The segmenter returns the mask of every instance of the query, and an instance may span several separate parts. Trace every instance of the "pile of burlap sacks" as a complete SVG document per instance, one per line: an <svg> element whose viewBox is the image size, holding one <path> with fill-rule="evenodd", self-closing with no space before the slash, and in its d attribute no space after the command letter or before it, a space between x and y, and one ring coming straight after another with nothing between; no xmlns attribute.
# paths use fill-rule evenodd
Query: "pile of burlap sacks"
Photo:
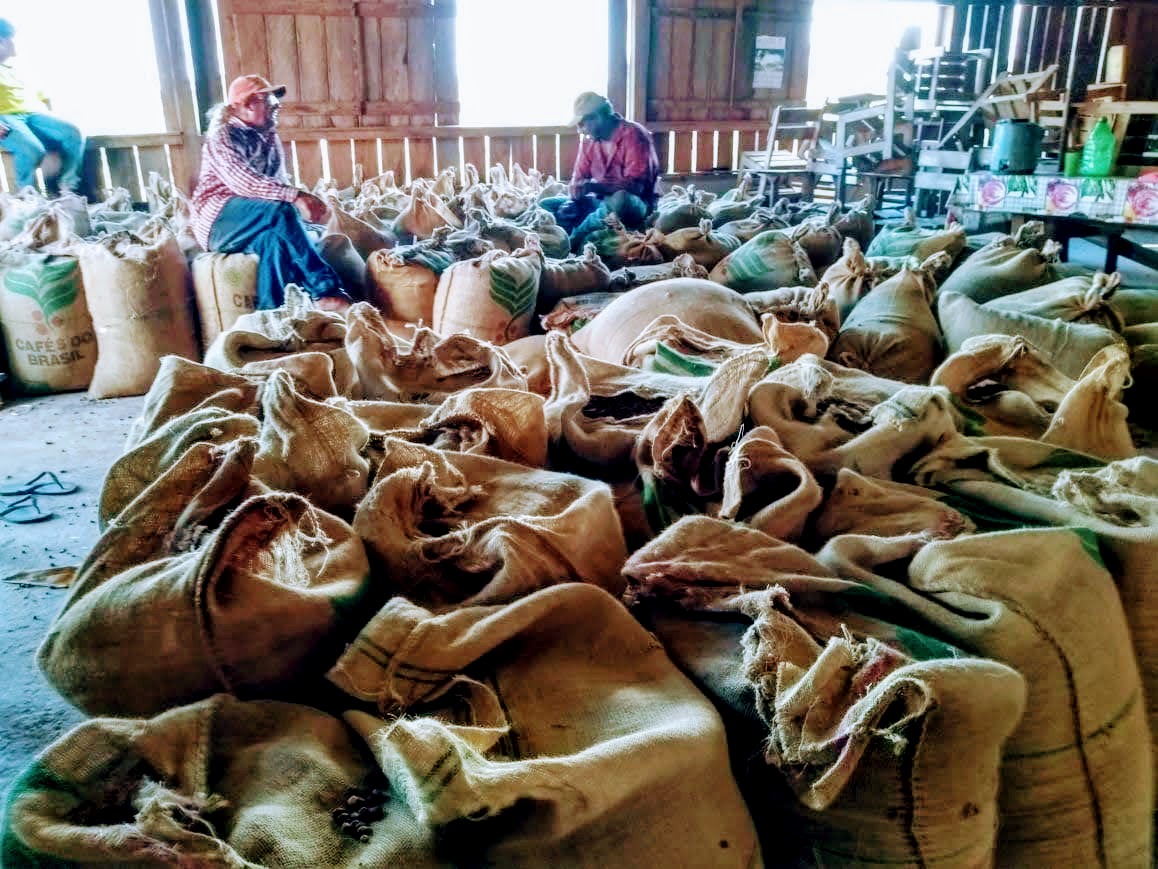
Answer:
<svg viewBox="0 0 1158 869"><path fill-rule="evenodd" d="M343 316L319 311L293 286L282 309L242 314L213 341L203 362L165 357L99 503L103 536L83 565L38 655L45 676L92 719L47 748L12 789L5 819L3 864L285 866L428 865L1147 866L1151 864L1158 650L1155 618L1158 470L1137 448L1149 429L1145 394L1158 290L1121 288L1116 276L1067 272L1036 226L980 246L958 230L924 230L911 221L873 235L868 208L748 210L743 187L715 201L680 190L647 233L628 234L613 219L573 266L644 283L608 299L544 300L545 245L534 236L478 253L502 206L488 200L469 227L434 230L387 265L431 269L432 251L455 257L423 291L398 298L434 306L429 327L363 302ZM336 819L384 775L389 798L364 835ZM746 242L699 213L740 199ZM648 280L647 268L709 268L712 276ZM696 242L678 267L661 248L680 233ZM455 307L452 292L465 285L494 304Z"/></svg>

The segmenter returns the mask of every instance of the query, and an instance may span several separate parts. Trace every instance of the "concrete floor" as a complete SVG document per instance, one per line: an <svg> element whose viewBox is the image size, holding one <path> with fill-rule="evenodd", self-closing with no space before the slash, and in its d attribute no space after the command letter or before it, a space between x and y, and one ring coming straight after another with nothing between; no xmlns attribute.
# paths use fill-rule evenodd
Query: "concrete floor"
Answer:
<svg viewBox="0 0 1158 869"><path fill-rule="evenodd" d="M129 426L142 404L142 398L93 401L78 393L12 401L0 409L0 480L5 484L27 480L42 470L50 470L81 487L73 496L41 498L42 508L56 512L56 519L33 525L14 525L0 522L0 580L18 571L80 564L97 539L97 503L105 472L120 452ZM35 663L35 653L51 621L67 594L66 590L25 587L0 581L0 793L6 792L11 781L40 749L83 718L81 714L56 695L43 679ZM1158 273L1123 259L1120 267L1125 285L1158 288ZM1070 262L1097 268L1104 260L1104 250L1080 239L1071 244Z"/></svg>

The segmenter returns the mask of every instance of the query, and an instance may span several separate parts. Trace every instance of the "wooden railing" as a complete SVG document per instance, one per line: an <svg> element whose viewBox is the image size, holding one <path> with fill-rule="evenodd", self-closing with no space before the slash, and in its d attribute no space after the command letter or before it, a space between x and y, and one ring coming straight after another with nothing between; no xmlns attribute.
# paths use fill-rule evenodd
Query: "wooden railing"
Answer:
<svg viewBox="0 0 1158 869"><path fill-rule="evenodd" d="M333 179L340 187L350 183L356 163L362 165L366 178L392 169L400 184L415 177L431 176L451 165L462 175L465 163L473 163L480 171L499 162L509 170L513 162L564 179L569 176L580 142L575 130L569 127L444 127L319 129L283 128L281 132L294 181L311 188L319 179ZM85 178L93 193L120 186L129 190L135 200L144 201L144 187L151 171L156 171L187 191L195 178L197 157L179 133L132 136L102 136L89 139ZM683 176L719 170L732 171L738 169L740 153L765 147L766 123L746 121L650 123L664 175ZM0 188L7 191L15 185L10 158L4 154Z"/></svg>

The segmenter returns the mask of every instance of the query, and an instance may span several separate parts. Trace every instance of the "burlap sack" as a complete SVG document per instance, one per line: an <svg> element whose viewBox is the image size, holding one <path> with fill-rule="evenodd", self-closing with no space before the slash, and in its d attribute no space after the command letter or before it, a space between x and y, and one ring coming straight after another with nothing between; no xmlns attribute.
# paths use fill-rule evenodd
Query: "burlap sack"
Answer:
<svg viewBox="0 0 1158 869"><path fill-rule="evenodd" d="M385 818L374 823L375 834L366 845L342 831L330 812L344 806L351 788L389 787L359 735L338 719L310 707L271 701L242 702L222 693L207 700L172 710L151 719L96 719L79 725L43 751L17 782L8 811L0 858L6 866L57 865L88 867L204 866L229 867L406 865L432 867L446 864L438 855L437 839L403 792L389 793Z"/></svg>
<svg viewBox="0 0 1158 869"><path fill-rule="evenodd" d="M438 616L397 597L384 608L334 668L329 678L358 699L374 701L388 714L411 710L391 723L356 712L345 716L364 736L398 792L414 802L414 813L443 835L443 859L454 864L482 860L492 865L645 866L748 866L762 863L753 825L728 768L724 730L717 713L619 603L600 589L573 583L546 589L504 607L471 607Z"/></svg>
<svg viewBox="0 0 1158 869"><path fill-rule="evenodd" d="M399 247L389 251L374 252L367 261L368 300L392 318L410 322L428 324L432 322L434 299L440 275L454 262L454 257L431 242L424 242L416 245Z"/></svg>
<svg viewBox="0 0 1158 869"><path fill-rule="evenodd" d="M332 195L328 200L330 216L325 229L326 235L343 235L348 238L357 254L365 261L374 251L392 248L396 242L392 235L379 229L343 208Z"/></svg>
<svg viewBox="0 0 1158 869"><path fill-rule="evenodd" d="M788 286L814 286L817 282L816 273L803 248L790 237L788 230L768 230L757 235L721 260L710 272L710 279L741 292L770 289Z"/></svg>
<svg viewBox="0 0 1158 869"><path fill-rule="evenodd" d="M544 258L538 297L539 311L550 310L560 299L583 293L606 291L611 284L611 272L599 257L593 244L587 243L580 255L559 259Z"/></svg>
<svg viewBox="0 0 1158 869"><path fill-rule="evenodd" d="M192 261L192 279L201 328L202 346L207 350L221 333L231 328L240 316L255 311L259 260L256 254L239 253L235 254L202 253Z"/></svg>
<svg viewBox="0 0 1158 869"><path fill-rule="evenodd" d="M819 273L835 262L842 254L843 236L832 224L839 214L839 207L834 205L826 218L813 219L804 221L791 231L790 237L803 248L814 270Z"/></svg>
<svg viewBox="0 0 1158 869"><path fill-rule="evenodd" d="M949 255L938 252L915 270L905 268L901 273L877 286L860 301L848 316L830 351L831 358L845 366L863 369L880 376L911 383L925 384L944 355L941 332L931 306L937 286L932 272L943 265Z"/></svg>
<svg viewBox="0 0 1158 869"><path fill-rule="evenodd" d="M632 454L638 435L670 397L684 393L697 394L706 383L706 378L672 375L640 370L602 361L578 352L568 339L559 332L551 332L546 337L546 355L550 369L551 393L544 408L553 455L553 464L601 479L633 478L636 474Z"/></svg>
<svg viewBox="0 0 1158 869"><path fill-rule="evenodd" d="M531 235L527 247L510 254L500 250L489 251L477 259L456 263L442 273L435 296L432 323L433 329L441 334L465 331L482 340L502 344L527 336L536 304L543 261L541 251Z"/></svg>
<svg viewBox="0 0 1158 869"><path fill-rule="evenodd" d="M849 441L868 426L871 409L903 388L903 384L849 368L813 356L805 355L772 372L752 388L749 397L749 415L755 424L769 427L774 430L787 450L807 463L829 449Z"/></svg>
<svg viewBox="0 0 1158 869"><path fill-rule="evenodd" d="M462 228L462 224L454 214L450 212L437 196L429 193L424 186L416 185L413 190L409 201L393 223L393 233L401 241L408 243L418 240L430 238L437 227L448 225L456 229Z"/></svg>
<svg viewBox="0 0 1158 869"><path fill-rule="evenodd" d="M1125 328L1125 322L1112 303L1120 283L1120 276L1116 272L1111 275L1098 272L1091 276L1075 276L1031 289L999 297L986 303L987 307L998 310L1013 311L1051 319L1099 325L1120 332Z"/></svg>
<svg viewBox="0 0 1158 869"><path fill-rule="evenodd" d="M538 237L545 256L562 260L570 255L571 249L569 233L556 223L554 215L550 212L542 208L532 207L514 220Z"/></svg>
<svg viewBox="0 0 1158 869"><path fill-rule="evenodd" d="M720 224L717 228L721 233L735 237L743 244L765 231L772 229L781 229L788 228L789 224L783 217L766 208L757 208L747 217Z"/></svg>
<svg viewBox="0 0 1158 869"><path fill-rule="evenodd" d="M733 356L758 348L758 344L740 343L719 338L685 323L676 316L665 314L656 318L644 328L636 339L624 352L623 363L630 367L694 376L709 375L723 362Z"/></svg>
<svg viewBox="0 0 1158 869"><path fill-rule="evenodd" d="M632 232L627 231L619 217L611 212L604 219L604 226L588 235L588 241L596 246L598 254L610 268L615 269L631 265L645 265L662 263L665 259L659 247L664 235L660 230L653 228L644 233Z"/></svg>
<svg viewBox="0 0 1158 869"><path fill-rule="evenodd" d="M368 490L369 463L362 454L368 442L369 432L364 424L342 409L301 395L287 371L277 371L272 374L262 392L262 419L259 437L260 447L253 466L254 476L274 489L299 493L324 509L345 514L352 509Z"/></svg>
<svg viewBox="0 0 1158 869"><path fill-rule="evenodd" d="M749 390L768 370L769 360L765 351L753 350L726 360L715 370L697 395L682 393L668 400L640 432L634 451L652 529L657 533L680 516L692 512L717 512L714 504L727 494L730 498L733 517L740 511L748 472L760 476L766 469L762 466L749 468L750 459L742 459L728 472L725 467L737 445ZM748 447L758 459L769 459L768 452L757 442ZM781 490L771 490L765 494L775 501ZM775 473L774 462L767 462L769 476ZM725 493L726 478L731 480L731 488ZM760 440L768 440L769 431Z"/></svg>
<svg viewBox="0 0 1158 869"><path fill-rule="evenodd" d="M453 166L449 166L438 173L433 182L431 188L432 193L446 199L454 195L456 191L456 184L458 176L458 169Z"/></svg>
<svg viewBox="0 0 1158 869"><path fill-rule="evenodd" d="M1115 524L1131 527L1153 527L1158 521L1158 461L1148 456L1139 456L1112 462L1101 468L1064 470L1059 474L1051 489L1053 497L1085 513Z"/></svg>
<svg viewBox="0 0 1158 869"><path fill-rule="evenodd" d="M676 278L694 278L706 280L709 274L707 269L697 264L691 256L681 254L669 263L625 266L612 272L609 287L617 291L627 290L649 283Z"/></svg>
<svg viewBox="0 0 1158 869"><path fill-rule="evenodd" d="M858 242L853 238L846 238L843 243L843 256L825 270L820 286L826 286L830 296L836 305L840 321L844 322L857 303L872 289L876 282L874 272L862 254Z"/></svg>
<svg viewBox="0 0 1158 869"><path fill-rule="evenodd" d="M946 387L953 395L957 406L966 416L966 432L974 434L1007 435L1037 439L1044 435L1056 410L1076 383L1056 369L1049 360L1023 338L1005 335L981 335L968 339L931 376L930 385Z"/></svg>
<svg viewBox="0 0 1158 869"><path fill-rule="evenodd" d="M1117 312L1125 326L1154 322L1158 321L1158 291L1151 289L1140 289L1131 288L1118 290L1111 299L1110 304Z"/></svg>
<svg viewBox="0 0 1158 869"><path fill-rule="evenodd" d="M348 395L357 388L356 372L345 349L346 323L344 317L338 314L316 310L309 296L294 284L286 286L284 304L281 308L256 311L238 318L230 329L220 334L205 353L205 364L223 371L238 371L249 364L282 359L296 354L323 353L331 357L334 383L341 394Z"/></svg>
<svg viewBox="0 0 1158 869"><path fill-rule="evenodd" d="M996 240L970 256L943 282L942 290L962 294L981 304L1007 294L1016 293L1058 280L1054 267L1060 246L1053 242L1041 245L1043 226L1036 221L1024 225L1016 237L1005 236Z"/></svg>
<svg viewBox="0 0 1158 869"><path fill-rule="evenodd" d="M526 388L526 378L502 349L466 334L458 333L442 338L426 327L417 329L411 342L403 339L388 330L380 314L368 304L356 304L348 313L349 330L346 337L349 356L357 372L361 392L364 398L395 401L438 400L459 390L473 387Z"/></svg>
<svg viewBox="0 0 1158 869"><path fill-rule="evenodd" d="M351 634L364 623L371 589L365 549L348 525L288 492L258 496L243 503L206 537L199 523L178 525L168 551L159 547L152 560L136 561L115 572L105 562L120 559L126 531L151 510L173 516L184 502L153 488L142 493L119 517L82 567L65 606L37 655L46 678L71 702L93 714L150 714L224 690L244 695L298 689L329 666ZM203 488L213 490L217 481L210 479Z"/></svg>
<svg viewBox="0 0 1158 869"><path fill-rule="evenodd" d="M745 294L744 299L762 322L766 340L768 336L767 318L772 317L784 324L809 324L820 330L828 342L834 340L840 329L840 321L837 307L825 286L810 287L788 287Z"/></svg>
<svg viewBox="0 0 1158 869"><path fill-rule="evenodd" d="M16 387L23 392L34 394L86 389L91 381L97 357L97 345L92 321L86 301L81 270L75 257L8 251L0 259L0 325L8 357L8 370Z"/></svg>
<svg viewBox="0 0 1158 869"><path fill-rule="evenodd" d="M259 420L249 414L232 412L219 407L204 406L169 420L123 454L112 464L103 482L98 509L98 519L102 530L135 498L181 458L195 443L208 443L221 446L243 438L256 438L260 428Z"/></svg>
<svg viewBox="0 0 1158 869"><path fill-rule="evenodd" d="M503 350L525 377L528 389L532 392L545 397L549 395L551 390L550 371L546 355L546 334L540 334L521 339L503 346Z"/></svg>
<svg viewBox="0 0 1158 869"><path fill-rule="evenodd" d="M1158 323L1148 323L1125 327L1121 335L1131 348L1158 345Z"/></svg>
<svg viewBox="0 0 1158 869"><path fill-rule="evenodd" d="M873 239L865 252L867 257L894 256L914 256L921 262L936 253L944 251L954 259L965 249L966 235L964 229L958 225L945 230L923 229L917 225L915 213L909 209L903 222L897 225L883 228Z"/></svg>
<svg viewBox="0 0 1158 869"><path fill-rule="evenodd" d="M130 426L125 446L126 451L131 450L168 422L189 412L206 407L218 407L236 413L256 415L260 412L260 385L255 378L229 373L175 356L167 356L162 359L158 374L144 399L140 413Z"/></svg>
<svg viewBox="0 0 1158 869"><path fill-rule="evenodd" d="M648 284L630 291L616 299L591 322L574 334L573 340L581 352L609 362L625 363L628 350L647 326L659 315L672 315L687 325L721 339L741 344L758 344L763 339L755 315L740 294L714 282L694 279L676 279Z"/></svg>
<svg viewBox="0 0 1158 869"><path fill-rule="evenodd" d="M713 230L711 219L704 219L696 226L676 230L665 235L659 247L666 257L670 259L680 254L689 254L695 262L709 269L713 268L717 263L740 246L740 240Z"/></svg>
<svg viewBox="0 0 1158 869"><path fill-rule="evenodd" d="M755 182L752 175L745 173L740 178L737 187L729 190L720 195L706 206L709 213L717 226L730 221L743 219L749 216L763 197L752 195L752 186Z"/></svg>
<svg viewBox="0 0 1158 869"><path fill-rule="evenodd" d="M903 601L954 642L968 650L1008 664L1025 676L1028 693L1024 716L1004 748L997 865L1149 865L1152 857L1153 774L1141 682L1121 601L1090 532L1079 529L1040 529L970 536L930 543L913 554L914 545L864 537L837 538L821 554L819 559L842 575L854 578ZM875 572L879 566L909 556L907 573L891 565L886 579Z"/></svg>
<svg viewBox="0 0 1158 869"><path fill-rule="evenodd" d="M866 477L846 467L838 471L836 482L826 496L822 508L816 513L812 530L817 540L822 543L841 534L859 534L889 537L917 535L925 539L946 539L975 530L974 523L958 510L943 501L943 494L922 487Z"/></svg>
<svg viewBox="0 0 1158 869"><path fill-rule="evenodd" d="M656 204L655 225L659 232L664 234L688 227L695 227L703 220L713 217L706 207L715 199L714 194L696 189L695 185L689 185L685 188L675 184L670 191L662 196Z"/></svg>
<svg viewBox="0 0 1158 869"><path fill-rule="evenodd" d="M438 607L508 601L548 585L569 581L590 582L617 593L623 589L619 571L627 552L608 486L585 478L533 469L486 456L444 451L387 437L374 486L359 508L353 526L365 542L380 579L411 600Z"/></svg>
<svg viewBox="0 0 1158 869"><path fill-rule="evenodd" d="M195 359L199 354L187 303L188 265L171 233L162 230L151 241L125 232L80 246L79 251L87 301L92 314L99 352L88 394L94 398L144 394L157 373L162 356L173 354Z"/></svg>
<svg viewBox="0 0 1158 869"><path fill-rule="evenodd" d="M824 499L822 490L805 465L783 447L773 430L766 427L757 427L743 437L729 453L724 474L723 495L718 515L722 518L742 522L778 539L794 541L799 539L810 516Z"/></svg>
<svg viewBox="0 0 1158 869"><path fill-rule="evenodd" d="M764 843L775 843L784 865L988 865L993 861L1001 746L1022 713L1025 682L1010 669L989 661L965 658L958 650L906 622L903 610L857 583L838 578L805 552L750 528L703 517L688 517L634 555L625 566L638 615L654 630L674 659L725 712L735 768Z"/></svg>
<svg viewBox="0 0 1158 869"><path fill-rule="evenodd" d="M847 210L831 216L831 224L834 229L839 232L842 238L855 240L862 251L870 245L875 234L875 227L873 213L876 203L870 195L860 201L849 206Z"/></svg>
<svg viewBox="0 0 1158 869"><path fill-rule="evenodd" d="M319 247L319 253L337 274L340 280L340 286L350 295L355 298L363 297L367 283L367 267L366 260L354 246L349 236L327 232L322 238Z"/></svg>
<svg viewBox="0 0 1158 869"><path fill-rule="evenodd" d="M988 308L963 295L942 291L937 297L937 313L948 351L953 354L959 351L966 340L975 336L995 334L1020 335L1042 353L1065 376L1077 379L1098 350L1122 340L1116 333L1097 325L1050 320L1029 314Z"/></svg>
<svg viewBox="0 0 1158 869"><path fill-rule="evenodd" d="M25 223L20 233L11 239L10 246L30 250L36 250L55 244L83 238L91 234L91 227L84 199L65 193L60 199L51 201L39 212Z"/></svg>

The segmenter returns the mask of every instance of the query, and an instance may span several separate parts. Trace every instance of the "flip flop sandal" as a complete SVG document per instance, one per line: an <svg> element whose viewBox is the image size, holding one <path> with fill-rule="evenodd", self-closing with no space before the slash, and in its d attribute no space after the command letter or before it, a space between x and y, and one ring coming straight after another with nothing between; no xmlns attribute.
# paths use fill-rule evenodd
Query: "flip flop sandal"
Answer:
<svg viewBox="0 0 1158 869"><path fill-rule="evenodd" d="M0 496L7 497L30 495L67 495L76 492L79 488L76 484L64 483L52 472L45 471L23 484L12 485L0 488Z"/></svg>
<svg viewBox="0 0 1158 869"><path fill-rule="evenodd" d="M0 506L0 520L15 524L31 524L51 519L57 514L43 512L34 496L27 495L19 500Z"/></svg>

